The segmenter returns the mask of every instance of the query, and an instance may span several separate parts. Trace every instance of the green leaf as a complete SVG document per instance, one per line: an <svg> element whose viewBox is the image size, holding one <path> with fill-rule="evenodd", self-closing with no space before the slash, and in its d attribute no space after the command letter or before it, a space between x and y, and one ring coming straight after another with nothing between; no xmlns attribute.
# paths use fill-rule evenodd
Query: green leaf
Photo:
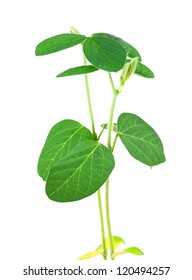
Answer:
<svg viewBox="0 0 192 280"><path fill-rule="evenodd" d="M138 63L137 67L135 71L135 75L136 74L143 77L148 78L154 78L154 74L148 67L141 63Z"/></svg>
<svg viewBox="0 0 192 280"><path fill-rule="evenodd" d="M94 193L102 186L109 176L114 167L114 159L112 154L108 148L97 142L92 140L88 140L81 143L75 148L64 158L58 161L52 165L48 177L46 187L46 193L50 199L60 202L66 202L79 200L89 196Z"/></svg>
<svg viewBox="0 0 192 280"><path fill-rule="evenodd" d="M165 160L162 143L159 137L153 128L146 123L146 122L136 115L129 113L122 113L118 119L117 125L118 129L118 133L122 142L128 151L134 158L147 165L152 166L157 165L164 162Z"/></svg>
<svg viewBox="0 0 192 280"><path fill-rule="evenodd" d="M137 66L135 70L135 74L136 74L143 77L148 78L154 78L154 73L146 66L140 62L139 63L138 61ZM129 62L132 60L128 59L127 58L127 62Z"/></svg>
<svg viewBox="0 0 192 280"><path fill-rule="evenodd" d="M53 126L49 133L43 148L40 155L38 163L38 172L39 176L46 180L49 171L52 164L64 157L75 147L81 142L86 140L93 139L91 132L81 124L73 120L63 120Z"/></svg>
<svg viewBox="0 0 192 280"><path fill-rule="evenodd" d="M135 247L131 247L126 249L125 249L121 251L114 253L114 257L115 256L124 254L129 253L137 255L144 255L144 254L139 248Z"/></svg>
<svg viewBox="0 0 192 280"><path fill-rule="evenodd" d="M116 250L119 246L120 244L125 243L123 239L120 237L116 236L112 236L113 240L114 250ZM105 241L106 243L106 248L109 249L110 249L109 240L108 236Z"/></svg>
<svg viewBox="0 0 192 280"><path fill-rule="evenodd" d="M123 239L120 237L116 236L112 236L114 248L115 251L119 246L120 244L125 243ZM110 249L109 240L109 239L107 236L105 239L105 244L107 249ZM100 244L96 249L96 251L102 253L102 244Z"/></svg>
<svg viewBox="0 0 192 280"><path fill-rule="evenodd" d="M74 46L83 42L86 38L86 36L77 34L72 34L68 33L70 34L62 34L51 37L39 43L36 48L35 54L38 56L45 55L60 51Z"/></svg>
<svg viewBox="0 0 192 280"><path fill-rule="evenodd" d="M128 57L133 58L138 57L138 60L141 61L141 56L139 52L131 45L129 43L129 48L130 48L128 53Z"/></svg>
<svg viewBox="0 0 192 280"><path fill-rule="evenodd" d="M100 69L102 69L109 72L116 72L120 70L124 66L126 59L126 52L123 46L118 42L113 39L106 36L95 34L94 33L91 37L87 38L83 44L83 50L85 55L89 62L90 62L96 67Z"/></svg>
<svg viewBox="0 0 192 280"><path fill-rule="evenodd" d="M124 48L127 54L130 58L133 58L138 57L139 61L141 61L141 56L139 52L130 44L122 39L113 35L106 33L97 33L93 35L97 35L110 38L121 44Z"/></svg>
<svg viewBox="0 0 192 280"><path fill-rule="evenodd" d="M102 245L101 243L101 245L97 247L95 251L90 251L92 252L87 253L79 258L79 260L83 260L87 259L92 258L98 255L102 255L103 250Z"/></svg>
<svg viewBox="0 0 192 280"><path fill-rule="evenodd" d="M92 258L101 254L103 253L101 252L97 251L94 251L87 253L84 255L78 258L79 260L83 260L87 259Z"/></svg>
<svg viewBox="0 0 192 280"><path fill-rule="evenodd" d="M71 68L62 72L63 73L58 74L57 77L64 77L69 76L83 74L87 74L98 70L100 69L98 69L92 65L84 65L86 66L82 66Z"/></svg>

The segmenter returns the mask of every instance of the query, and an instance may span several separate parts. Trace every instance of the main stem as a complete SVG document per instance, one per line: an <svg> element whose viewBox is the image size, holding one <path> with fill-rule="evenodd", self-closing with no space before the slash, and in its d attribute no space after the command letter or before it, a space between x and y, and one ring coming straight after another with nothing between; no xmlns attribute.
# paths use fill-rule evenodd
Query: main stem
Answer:
<svg viewBox="0 0 192 280"><path fill-rule="evenodd" d="M103 255L105 261L107 258L107 250L105 242L105 234L104 223L102 205L101 197L100 188L97 192L98 200L99 211L101 228L102 239ZM102 133L101 133L98 138L95 129L94 119L93 114L91 102L89 84L88 75L85 75L85 81L87 97L89 111L91 122L93 136L94 140L98 141ZM76 34L80 34L80 33L76 28L72 27L71 28L71 33ZM83 54L84 64L85 65L87 65L87 61L85 56Z"/></svg>
<svg viewBox="0 0 192 280"><path fill-rule="evenodd" d="M105 233L104 222L103 213L102 204L101 197L100 188L97 192L98 200L99 211L100 217L100 222L101 228L102 238L103 256L104 260L107 260L107 250L105 240Z"/></svg>
<svg viewBox="0 0 192 280"><path fill-rule="evenodd" d="M109 202L109 177L106 182L106 217L107 221L108 235L110 252L110 256L111 260L114 260L114 248L112 231L111 227ZM117 98L117 94L112 78L111 74L109 72L109 77L110 81L113 91L113 99L110 112L108 127L108 137L107 144L109 149L113 152L114 146L111 145L112 136L113 124L113 118L115 106Z"/></svg>
<svg viewBox="0 0 192 280"><path fill-rule="evenodd" d="M100 189L97 191L98 201L99 212L100 218L101 232L102 238L103 256L104 260L107 260L107 250L105 242L105 235L104 222L103 213L101 197ZM94 140L98 140L97 135L95 129L94 119L93 114L91 102L90 93L89 84L88 75L85 75L85 81L87 97L88 104L90 117L91 121L92 131ZM84 55L84 65L88 64L87 63L87 61Z"/></svg>

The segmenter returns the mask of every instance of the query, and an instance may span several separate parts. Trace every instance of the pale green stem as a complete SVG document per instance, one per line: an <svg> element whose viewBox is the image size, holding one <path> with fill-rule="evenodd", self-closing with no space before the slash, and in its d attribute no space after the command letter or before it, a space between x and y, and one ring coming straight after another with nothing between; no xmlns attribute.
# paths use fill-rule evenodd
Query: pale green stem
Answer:
<svg viewBox="0 0 192 280"><path fill-rule="evenodd" d="M106 182L106 215L108 232L109 246L110 250L110 254L111 260L114 260L114 248L112 231L111 227L109 202L109 177ZM113 91L113 99L110 112L108 127L108 148L112 151L113 151L116 141L115 139L115 143L111 147L111 142L113 126L113 118L115 106L117 98L117 94L112 78L111 74L109 72L109 77L110 81Z"/></svg>
<svg viewBox="0 0 192 280"><path fill-rule="evenodd" d="M88 79L88 75L86 73L85 75L85 82L86 88L87 98L89 110L91 122L92 130L94 139L97 140L97 136L96 134L94 120L92 108L90 94L89 83ZM87 61L84 55L84 65L88 64L87 63Z"/></svg>
<svg viewBox="0 0 192 280"><path fill-rule="evenodd" d="M107 126L107 124L105 124L102 129L100 133L97 138L98 141L101 137L103 133Z"/></svg>
<svg viewBox="0 0 192 280"><path fill-rule="evenodd" d="M111 150L113 153L117 140L119 135L117 133L116 136L115 136L113 144Z"/></svg>
<svg viewBox="0 0 192 280"><path fill-rule="evenodd" d="M113 92L114 94L118 92L116 90L114 84L111 73L109 71L108 76L109 74L110 83L112 87Z"/></svg>
<svg viewBox="0 0 192 280"><path fill-rule="evenodd" d="M105 236L104 223L102 207L102 204L100 191L99 189L97 193L98 197L98 202L100 218L101 230L102 238L103 256L106 261L107 258L107 250L105 242ZM95 129L94 119L93 114L91 102L89 84L88 75L85 75L85 81L87 98L89 111L91 122L93 136L94 140L98 141L97 135ZM71 26L70 32L74 34L80 34L80 33L76 28L72 27ZM84 65L87 65L87 61L85 56L83 56L84 61ZM101 135L100 133L99 138Z"/></svg>
<svg viewBox="0 0 192 280"><path fill-rule="evenodd" d="M112 102L110 114L108 126L108 147L109 149L113 148L111 146L111 142L113 127L113 120L114 110L117 98L117 94L115 93L113 97L113 101Z"/></svg>
<svg viewBox="0 0 192 280"><path fill-rule="evenodd" d="M112 233L110 217L109 202L109 177L106 182L106 218L107 222L108 236L109 243L110 255L111 260L115 259L114 258L114 250L113 237Z"/></svg>
<svg viewBox="0 0 192 280"><path fill-rule="evenodd" d="M103 256L104 260L107 260L107 250L105 242L105 233L104 222L103 213L102 204L101 197L100 188L97 192L98 198L99 211L100 217L101 230L102 234L102 242L103 252Z"/></svg>
<svg viewBox="0 0 192 280"><path fill-rule="evenodd" d="M99 212L100 218L101 232L102 238L103 256L104 260L108 259L107 258L107 250L105 242L105 235L104 222L102 206L101 195L100 190L97 191L98 201ZM97 135L95 129L93 113L92 108L90 94L89 84L88 75L85 75L85 81L87 97L89 110L90 117L91 121L93 137L96 141L98 140ZM87 61L84 55L84 65L88 64L87 63Z"/></svg>

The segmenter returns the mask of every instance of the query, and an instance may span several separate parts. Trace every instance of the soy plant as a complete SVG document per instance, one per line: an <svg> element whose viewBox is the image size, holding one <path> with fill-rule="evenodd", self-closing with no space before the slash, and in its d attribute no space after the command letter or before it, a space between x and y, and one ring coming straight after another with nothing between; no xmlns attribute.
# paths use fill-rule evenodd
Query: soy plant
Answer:
<svg viewBox="0 0 192 280"><path fill-rule="evenodd" d="M107 258L114 260L116 256L127 253L131 253L137 255L143 255L143 252L137 247L131 247L117 251L118 246L125 242L120 236L113 236L112 232L109 205L109 177L115 166L115 161L113 153L118 139L121 141L127 151L133 158L150 167L163 163L165 161L165 157L162 143L158 135L153 128L140 117L132 113L124 112L114 121L114 113L116 102L129 78L134 74L146 78L154 78L153 72L146 66L142 62L141 55L132 45L120 38L106 33L96 33L89 37L81 34L74 28L71 28L70 33L66 33L54 36L39 43L36 48L36 55L39 56L50 54L67 49L79 44L82 49L83 65L68 69L58 74L57 77L63 77L79 75L83 74L85 78L85 84L92 131L76 120L66 119L59 122L52 127L48 135L38 161L38 174L46 182L46 193L49 199L58 202L69 202L81 200L97 192L99 212L101 228L101 244L95 250L88 253L78 259L84 259L91 258L98 255L102 255L105 261ZM112 95L111 108L109 112L109 119L107 123L101 125L101 132L98 134L95 129L95 122L93 114L89 84L88 74L101 70L108 77L112 90ZM107 236L104 221L104 214L100 189L106 183L105 202L105 212L107 231ZM108 136L106 145L100 143L101 136L107 132ZM119 76L119 84L115 86L112 75L115 73Z"/></svg>

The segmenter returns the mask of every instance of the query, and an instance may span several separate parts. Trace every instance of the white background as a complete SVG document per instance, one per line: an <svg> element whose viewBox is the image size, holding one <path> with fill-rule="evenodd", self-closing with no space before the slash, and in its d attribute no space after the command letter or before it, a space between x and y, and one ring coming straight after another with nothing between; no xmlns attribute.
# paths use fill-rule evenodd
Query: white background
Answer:
<svg viewBox="0 0 192 280"><path fill-rule="evenodd" d="M119 1L57 1L41 0L25 1L17 0L1 4L1 42L0 46L1 88L0 114L1 128L1 182L0 205L1 224L0 253L2 257L0 274L2 279L28 279L22 275L22 270L28 266L36 268L43 266L54 268L66 266L75 268L79 264L85 267L101 267L107 266L114 269L119 266L171 266L170 274L166 277L159 276L158 279L191 279L191 269L192 232L191 221L192 210L191 199L192 149L191 52L191 12L190 1L155 1L149 0ZM90 128L90 124L84 86L83 76L55 79L55 75L68 68L82 64L81 50L79 46L52 55L41 57L34 57L35 46L42 40L57 34L69 32L70 26L75 26L84 34L88 36L96 32L107 32L123 38L135 46L141 53L144 64L148 65L155 73L155 80L145 79L135 76L131 78L117 102L115 121L121 112L129 112L137 114L152 126L160 135L164 145L167 162L151 169L131 158L120 142L115 152L116 168L111 177L111 214L113 233L124 238L127 247L137 246L145 252L144 256L125 255L119 256L115 262L103 262L100 257L83 262L77 261L78 256L96 248L100 243L100 233L96 194L78 202L63 204L50 201L44 193L44 183L38 176L36 170L38 157L51 126L63 119L70 118L78 121ZM101 123L107 122L112 95L107 76L103 71L90 74L90 79L94 111L98 132ZM47 277L47 279L57 279L57 277ZM148 279L148 275L140 279Z"/></svg>

